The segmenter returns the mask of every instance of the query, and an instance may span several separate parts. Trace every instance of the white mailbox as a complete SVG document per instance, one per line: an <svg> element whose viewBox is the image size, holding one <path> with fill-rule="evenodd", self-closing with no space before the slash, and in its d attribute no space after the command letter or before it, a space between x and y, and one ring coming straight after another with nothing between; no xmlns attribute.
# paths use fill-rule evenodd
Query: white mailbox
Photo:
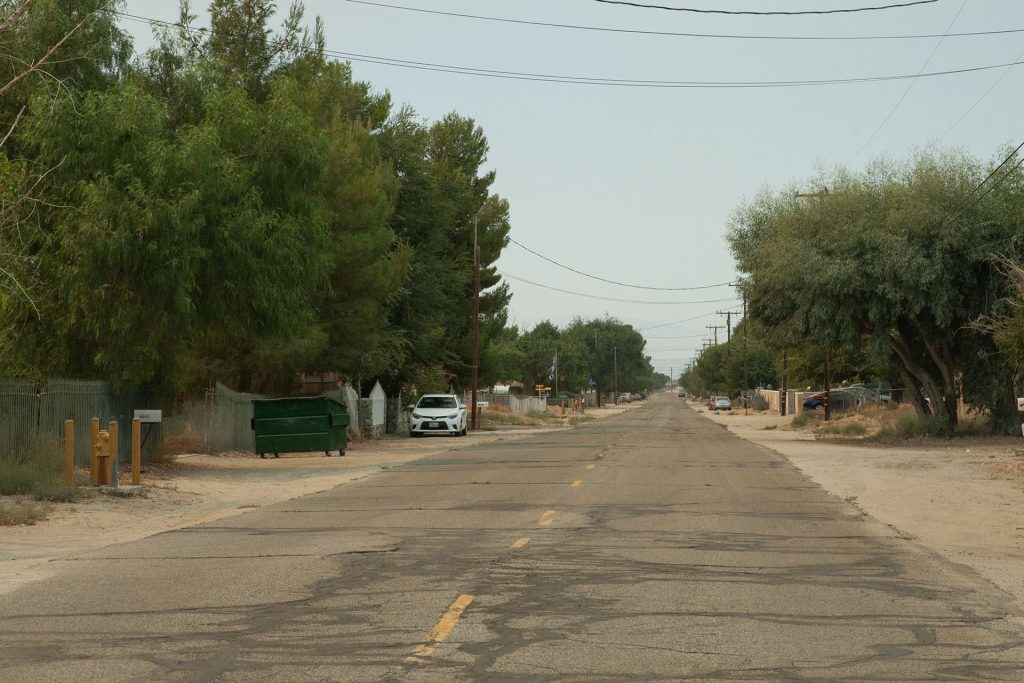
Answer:
<svg viewBox="0 0 1024 683"><path fill-rule="evenodd" d="M134 418L139 420L142 423L162 423L162 410L152 409L138 409L134 411Z"/></svg>

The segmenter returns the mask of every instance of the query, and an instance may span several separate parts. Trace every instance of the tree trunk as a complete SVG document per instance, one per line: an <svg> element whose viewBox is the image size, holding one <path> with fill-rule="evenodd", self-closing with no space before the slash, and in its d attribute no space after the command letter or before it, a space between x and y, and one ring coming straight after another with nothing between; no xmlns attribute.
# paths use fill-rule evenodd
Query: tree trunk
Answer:
<svg viewBox="0 0 1024 683"><path fill-rule="evenodd" d="M921 419L930 416L927 403L917 387L917 380L906 368L901 366L899 369L899 374L904 387L903 396L914 408L916 413Z"/></svg>
<svg viewBox="0 0 1024 683"><path fill-rule="evenodd" d="M958 426L958 396L955 383L955 370L950 347L947 341L943 340L938 348L931 342L926 334L922 334L921 338L933 363L938 369L942 379L943 401L943 412L951 432L955 433Z"/></svg>
<svg viewBox="0 0 1024 683"><path fill-rule="evenodd" d="M252 388L252 383L253 375L252 368L246 365L239 370L238 391L242 393L250 393Z"/></svg>
<svg viewBox="0 0 1024 683"><path fill-rule="evenodd" d="M890 336L890 346L898 355L903 366L920 387L920 392L926 399L927 408L926 415L946 415L945 395L932 373L922 365L914 355L902 332L895 336ZM914 386L915 391L918 386Z"/></svg>

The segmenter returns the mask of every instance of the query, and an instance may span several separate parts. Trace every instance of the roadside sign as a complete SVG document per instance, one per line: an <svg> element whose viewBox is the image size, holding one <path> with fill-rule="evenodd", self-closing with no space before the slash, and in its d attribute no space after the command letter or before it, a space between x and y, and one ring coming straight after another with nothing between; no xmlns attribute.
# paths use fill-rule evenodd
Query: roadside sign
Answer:
<svg viewBox="0 0 1024 683"><path fill-rule="evenodd" d="M138 409L134 411L134 418L140 420L141 423L162 423L162 410L154 409Z"/></svg>

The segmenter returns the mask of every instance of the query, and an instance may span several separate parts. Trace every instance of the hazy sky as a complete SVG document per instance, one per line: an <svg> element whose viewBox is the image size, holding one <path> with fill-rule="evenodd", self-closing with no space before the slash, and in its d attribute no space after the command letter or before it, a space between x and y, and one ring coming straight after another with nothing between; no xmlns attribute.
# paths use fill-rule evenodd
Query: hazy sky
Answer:
<svg viewBox="0 0 1024 683"><path fill-rule="evenodd" d="M963 148L985 160L1024 138L1020 97L1024 66L910 80L801 87L731 89L615 87L489 78L353 62L354 74L433 121L451 110L474 118L483 128L492 146L488 163L497 171L496 192L511 201L512 238L545 256L598 277L653 287L692 287L731 281L736 276L724 237L732 210L764 186L778 187L840 164L857 169L878 156L902 158L931 144ZM617 79L675 81L792 81L906 75L1014 62L1024 59L1024 32L981 36L888 40L759 40L642 35L529 26L411 12L342 0L305 0L308 19L322 16L329 50L393 59L501 71ZM522 20L668 32L801 36L877 36L1024 29L1024 3L1019 0L945 0L909 8L851 14L772 17L704 15L613 6L588 0L382 0L391 5ZM525 328L547 318L561 326L576 316L613 316L642 329L711 313L699 319L644 331L657 370L679 372L710 332L704 326L725 323L713 313L731 303L628 303L587 299L512 280L512 320ZM568 272L510 244L498 263L500 271L548 286L607 298L667 302L700 302L734 297L730 286L687 292L648 291L606 284ZM666 0L657 4L735 10L852 8L888 4L871 0ZM166 21L178 18L174 0L127 0L124 11ZM147 25L125 20L140 50L153 44Z"/></svg>

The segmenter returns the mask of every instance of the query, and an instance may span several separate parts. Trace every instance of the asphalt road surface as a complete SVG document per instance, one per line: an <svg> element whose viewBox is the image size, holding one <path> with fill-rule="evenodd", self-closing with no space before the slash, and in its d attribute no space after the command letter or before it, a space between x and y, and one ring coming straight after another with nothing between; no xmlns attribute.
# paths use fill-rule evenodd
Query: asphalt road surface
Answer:
<svg viewBox="0 0 1024 683"><path fill-rule="evenodd" d="M776 453L735 437L669 395L660 395L640 408L574 429L523 440L487 444L417 461L326 492L212 523L107 548L67 561L58 576L29 585L0 601L0 677L3 681L120 680L515 681L840 680L857 681L1024 680L1024 621L1009 596L961 566L947 562L822 490Z"/></svg>

